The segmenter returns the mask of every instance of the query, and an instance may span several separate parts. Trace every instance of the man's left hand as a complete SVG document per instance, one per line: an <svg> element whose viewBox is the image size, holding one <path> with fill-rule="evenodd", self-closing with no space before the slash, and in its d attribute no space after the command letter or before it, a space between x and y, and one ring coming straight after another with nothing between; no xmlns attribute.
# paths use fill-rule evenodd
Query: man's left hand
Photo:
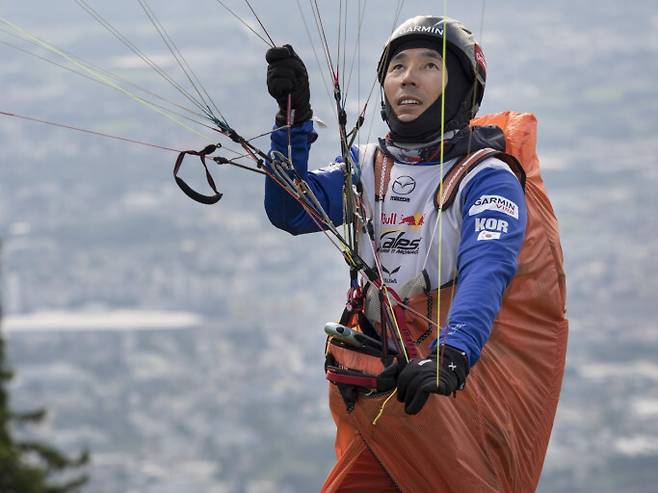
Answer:
<svg viewBox="0 0 658 493"><path fill-rule="evenodd" d="M440 358L438 386L437 385L437 354L436 350L426 358L416 358L410 361L401 371L397 379L397 400L405 403L405 410L407 414L413 415L418 413L426 403L430 393L449 395L464 388L465 380L468 373L468 360L464 352L448 345L440 345Z"/></svg>

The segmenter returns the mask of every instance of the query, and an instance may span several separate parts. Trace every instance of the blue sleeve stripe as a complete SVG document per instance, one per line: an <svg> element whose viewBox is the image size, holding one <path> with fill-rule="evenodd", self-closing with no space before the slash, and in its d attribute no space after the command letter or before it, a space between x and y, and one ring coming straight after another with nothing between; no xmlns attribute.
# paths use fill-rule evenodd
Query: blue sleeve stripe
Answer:
<svg viewBox="0 0 658 493"><path fill-rule="evenodd" d="M527 218L525 199L518 179L508 171L499 169L483 169L466 186L463 193L462 227L457 262L458 273L455 297L450 310L447 328L442 332L441 341L466 352L471 366L478 360L482 349L489 337L493 323L500 309L504 292L516 271L518 255L523 243Z"/></svg>
<svg viewBox="0 0 658 493"><path fill-rule="evenodd" d="M339 225L343 222L342 199L343 173L341 167L335 166L309 172L308 167L309 154L311 145L317 137L311 120L292 128L290 137L292 154L291 159L292 163L300 177L305 180L330 218L334 225ZM315 232L321 230L318 225L302 206L273 180L267 176L265 184L265 196L264 203L266 212L270 221L273 225L294 235ZM288 129L281 129L271 133L272 151L277 151L288 156ZM359 158L357 150L355 161Z"/></svg>

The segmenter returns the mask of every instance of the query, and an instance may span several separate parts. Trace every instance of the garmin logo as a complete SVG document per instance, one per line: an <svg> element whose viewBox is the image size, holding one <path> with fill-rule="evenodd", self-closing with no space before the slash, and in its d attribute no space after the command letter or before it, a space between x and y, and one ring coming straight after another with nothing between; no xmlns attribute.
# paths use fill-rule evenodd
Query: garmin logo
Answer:
<svg viewBox="0 0 658 493"><path fill-rule="evenodd" d="M443 22L441 21L434 26L421 26L417 25L404 28L400 29L396 34L398 36L410 33L436 34L443 37Z"/></svg>
<svg viewBox="0 0 658 493"><path fill-rule="evenodd" d="M489 210L503 213L515 219L519 219L519 209L516 203L504 197L497 195L481 195L469 209L469 216L480 214L481 212Z"/></svg>

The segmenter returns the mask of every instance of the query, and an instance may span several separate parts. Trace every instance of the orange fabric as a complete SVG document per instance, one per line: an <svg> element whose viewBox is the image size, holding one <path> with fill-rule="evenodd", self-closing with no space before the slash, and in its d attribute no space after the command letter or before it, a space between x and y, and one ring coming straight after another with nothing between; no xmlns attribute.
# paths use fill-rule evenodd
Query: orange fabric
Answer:
<svg viewBox="0 0 658 493"><path fill-rule="evenodd" d="M396 493L400 491L385 470L365 444L358 434L354 433L351 437L351 441L344 450L340 458L326 479L320 493L364 493L368 492L385 493Z"/></svg>
<svg viewBox="0 0 658 493"><path fill-rule="evenodd" d="M329 385L330 406L337 427L336 450L338 462L324 486L332 483L331 478L340 478L364 448L372 453L403 492L525 493L535 491L541 471L557 406L564 369L568 327L565 315L566 292L562 253L556 220L539 172L539 161L535 153L536 121L533 115L507 112L483 117L472 121L474 125L495 124L505 131L508 152L519 159L526 173L526 196L528 219L525 241L519 256L518 270L507 290L490 338L483 349L480 360L471 370L465 388L455 399L433 394L418 415L408 416L394 397L390 400L376 425L372 424L387 395L361 396L351 414L347 412L344 403L334 384ZM377 359L330 345L329 350L340 365L376 374L383 368ZM423 333L428 324L407 311L406 318L415 338ZM441 322L445 320L453 288L441 290ZM411 300L417 312L426 313L426 296ZM417 348L425 355L434 334Z"/></svg>

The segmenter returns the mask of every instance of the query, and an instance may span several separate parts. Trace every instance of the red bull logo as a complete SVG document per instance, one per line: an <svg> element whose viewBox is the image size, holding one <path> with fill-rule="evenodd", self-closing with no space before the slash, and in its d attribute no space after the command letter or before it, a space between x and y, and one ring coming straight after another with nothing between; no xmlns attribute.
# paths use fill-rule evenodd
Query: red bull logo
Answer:
<svg viewBox="0 0 658 493"><path fill-rule="evenodd" d="M398 215L394 212L393 212L389 214L382 213L381 216L381 223L384 225L395 225L397 222Z"/></svg>
<svg viewBox="0 0 658 493"><path fill-rule="evenodd" d="M417 214L406 216L402 216L398 224L401 225L406 225L415 228L421 227L424 223L424 215L421 213L415 213Z"/></svg>

